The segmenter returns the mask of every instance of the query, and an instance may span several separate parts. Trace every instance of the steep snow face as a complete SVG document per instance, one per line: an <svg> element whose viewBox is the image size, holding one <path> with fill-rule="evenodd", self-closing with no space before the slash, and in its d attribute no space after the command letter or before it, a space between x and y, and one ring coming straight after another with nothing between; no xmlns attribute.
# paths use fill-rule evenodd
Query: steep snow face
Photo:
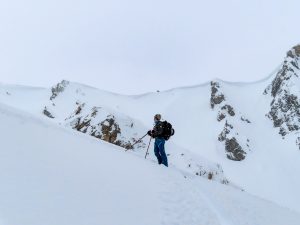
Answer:
<svg viewBox="0 0 300 225"><path fill-rule="evenodd" d="M300 74L300 45L293 48L288 52L283 64L272 83L265 91L264 94L271 96L270 110L267 115L273 122L274 127L279 128L279 134L284 138L286 135L291 134L296 136L296 143L299 147L300 151L299 139L300 121L300 82L299 78Z"/></svg>
<svg viewBox="0 0 300 225"><path fill-rule="evenodd" d="M300 218L299 214L270 202L257 198L235 188L189 175L179 169L159 166L151 160L145 160L134 155L133 151L123 152L118 146L112 145L80 133L71 131L48 121L7 106L0 103L1 143L0 156L0 224L45 225L80 225L84 224L95 225L103 224L108 225L117 225L121 224L142 225L184 224L193 225L205 224L216 225L264 225L268 224L277 225L298 225Z"/></svg>

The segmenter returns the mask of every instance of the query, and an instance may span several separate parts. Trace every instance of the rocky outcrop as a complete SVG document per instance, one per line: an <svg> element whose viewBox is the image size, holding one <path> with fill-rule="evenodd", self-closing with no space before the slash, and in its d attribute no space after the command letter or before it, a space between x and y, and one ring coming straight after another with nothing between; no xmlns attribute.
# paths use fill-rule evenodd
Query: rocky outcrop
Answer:
<svg viewBox="0 0 300 225"><path fill-rule="evenodd" d="M53 87L51 89L52 94L50 98L51 101L55 99L59 94L60 93L62 93L69 84L69 81L63 80L63 81L59 83Z"/></svg>
<svg viewBox="0 0 300 225"><path fill-rule="evenodd" d="M293 47L288 53L281 68L274 79L271 84L264 92L265 95L271 95L270 111L266 115L273 123L274 127L279 129L279 133L283 138L287 135L291 133L295 133L300 130L300 91L300 83L299 79L300 73L299 67L300 59L300 45Z"/></svg>
<svg viewBox="0 0 300 225"><path fill-rule="evenodd" d="M211 104L211 108L217 111L217 121L224 124L222 129L218 137L218 141L224 144L224 149L226 153L227 158L231 160L238 161L244 160L248 151L250 151L249 139L240 134L240 131L235 128L236 123L240 128L240 124L251 124L250 120L246 119L241 113L237 113L233 106L228 103L224 95L221 90L220 83L213 81L211 83L211 98L210 102Z"/></svg>
<svg viewBox="0 0 300 225"><path fill-rule="evenodd" d="M121 133L120 127L119 126L116 122L114 116L110 115L109 114L105 120L101 122L102 140L112 143L114 143L117 141L117 137L119 133Z"/></svg>
<svg viewBox="0 0 300 225"><path fill-rule="evenodd" d="M66 125L69 126L69 125L74 129L83 133L86 133L96 138L100 139L127 149L133 149L133 145L131 144L135 141L122 135L122 131L120 123L126 123L125 125L133 127L134 125L132 121L127 125L128 121L120 121L118 122L116 117L100 107L94 107L91 109L85 108L85 104L81 104L77 103L77 107L71 116L66 119Z"/></svg>
<svg viewBox="0 0 300 225"><path fill-rule="evenodd" d="M218 114L218 118L217 119L219 122L226 118L226 115L235 116L235 114L234 110L232 106L225 104L227 105L222 106Z"/></svg>
<svg viewBox="0 0 300 225"><path fill-rule="evenodd" d="M55 118L48 110L47 107L44 107L43 114L48 117L52 119Z"/></svg>
<svg viewBox="0 0 300 225"><path fill-rule="evenodd" d="M228 154L227 155L228 158L232 160L239 161L244 160L245 158L246 153L242 148L238 142L235 137L231 138L226 138L225 141L225 147Z"/></svg>
<svg viewBox="0 0 300 225"><path fill-rule="evenodd" d="M225 96L221 93L219 91L220 86L218 82L216 82L212 81L211 84L211 96L210 100L211 108L214 109L215 105L218 105L225 101Z"/></svg>
<svg viewBox="0 0 300 225"><path fill-rule="evenodd" d="M45 106L43 113L46 116L50 118L54 118L55 113L51 113L55 111L59 118L65 118L63 122L58 120L59 124L63 124L67 127L70 127L75 130L110 143L114 144L127 149L133 149L133 144L140 136L136 130L138 130L133 121L133 120L120 113L114 112L101 107L92 107L89 103L85 102L85 92L83 92L82 87L79 87L67 81L64 80L51 88L51 94L49 104ZM66 101L67 107L61 102L57 101L57 97L65 91L67 87L73 95L67 103ZM135 148L139 148L145 145L143 141L134 146ZM74 101L75 105L72 105L72 101Z"/></svg>

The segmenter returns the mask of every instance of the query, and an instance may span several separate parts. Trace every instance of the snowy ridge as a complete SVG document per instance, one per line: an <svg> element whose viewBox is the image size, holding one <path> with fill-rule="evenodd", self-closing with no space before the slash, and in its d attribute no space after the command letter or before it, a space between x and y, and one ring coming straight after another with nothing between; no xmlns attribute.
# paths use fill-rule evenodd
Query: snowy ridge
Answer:
<svg viewBox="0 0 300 225"><path fill-rule="evenodd" d="M288 54L284 62L277 72L259 82L244 84L231 83L218 80L203 85L186 88L178 88L167 91L136 96L124 96L103 91L76 83L65 81L55 85L49 89L39 89L0 85L0 102L22 110L53 123L94 137L95 141L103 140L122 147L117 149L121 150L125 148L132 150L126 152L143 158L149 139L145 138L140 144L131 149L132 143L147 132L153 126L152 119L154 114L161 113L165 119L171 122L176 130L176 134L166 145L167 153L172 167L181 171L188 176L194 176L196 180L201 176L231 186L235 186L247 192L289 208L300 212L299 204L300 198L300 184L298 177L300 171L299 142L299 97L299 58L298 47L294 47ZM155 157L152 152L153 145L151 145L149 159L155 162ZM273 87L279 87L274 97L271 91ZM214 85L217 90L213 91Z"/></svg>
<svg viewBox="0 0 300 225"><path fill-rule="evenodd" d="M47 225L78 225L87 224L96 225L100 224L113 225L125 224L138 225L188 224L193 225L203 224L218 225L263 225L267 224L278 225L297 225L300 219L300 215L294 212L253 196L234 188L189 175L185 175L177 169L160 167L155 163L145 160L123 151L118 147L76 132L71 132L56 125L1 104L0 109L0 122L5 129L0 129L0 134L3 139L0 154L0 175L2 183L0 187L1 199L0 206L0 224Z"/></svg>

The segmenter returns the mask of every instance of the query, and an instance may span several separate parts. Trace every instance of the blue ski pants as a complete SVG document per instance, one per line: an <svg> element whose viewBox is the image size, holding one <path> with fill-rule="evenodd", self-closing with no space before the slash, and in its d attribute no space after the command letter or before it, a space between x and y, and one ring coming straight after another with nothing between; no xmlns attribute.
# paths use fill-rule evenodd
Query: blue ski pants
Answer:
<svg viewBox="0 0 300 225"><path fill-rule="evenodd" d="M165 146L164 148L165 142L166 141L162 138L156 138L155 140L154 147L154 151L156 158L157 156L158 164L162 164L166 166L167 168L168 166L168 161L167 156L165 152Z"/></svg>

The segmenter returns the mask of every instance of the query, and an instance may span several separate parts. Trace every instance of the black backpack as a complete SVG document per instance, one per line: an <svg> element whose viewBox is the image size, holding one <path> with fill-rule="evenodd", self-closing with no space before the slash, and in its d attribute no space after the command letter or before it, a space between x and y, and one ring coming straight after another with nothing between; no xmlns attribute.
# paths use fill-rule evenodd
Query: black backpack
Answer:
<svg viewBox="0 0 300 225"><path fill-rule="evenodd" d="M171 124L169 122L165 121L163 121L162 124L163 131L162 135L165 140L169 140L169 138L175 134L175 130L173 129Z"/></svg>

